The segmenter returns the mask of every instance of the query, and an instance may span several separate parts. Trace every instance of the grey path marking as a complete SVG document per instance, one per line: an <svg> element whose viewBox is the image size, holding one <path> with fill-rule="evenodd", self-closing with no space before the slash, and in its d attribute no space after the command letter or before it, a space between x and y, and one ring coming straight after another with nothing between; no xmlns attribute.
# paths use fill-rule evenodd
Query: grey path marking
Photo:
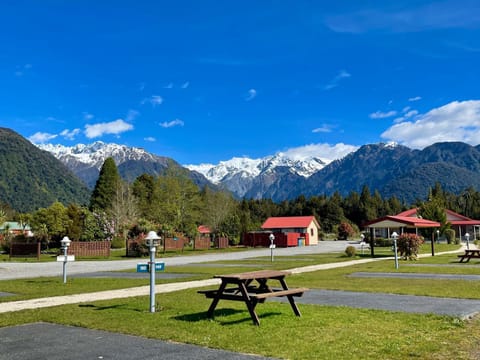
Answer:
<svg viewBox="0 0 480 360"><path fill-rule="evenodd" d="M6 292L0 292L0 297L2 297L13 296L14 294Z"/></svg>
<svg viewBox="0 0 480 360"><path fill-rule="evenodd" d="M428 313L458 317L462 319L467 319L473 317L476 313L480 312L480 300L473 300L453 298L441 298L424 296L398 295L382 293L372 293L345 291L325 290L317 290L313 289L304 293L303 297L296 298L297 303L321 305L344 306L359 308L416 313ZM275 301L287 302L287 298L276 298Z"/></svg>
<svg viewBox="0 0 480 360"><path fill-rule="evenodd" d="M108 359L123 360L140 359L144 360L159 359L179 360L188 359L222 359L244 360L267 359L262 357L206 348L192 345L175 343L102 331L45 323L36 323L20 326L0 328L0 360L34 360L38 359L61 360L67 359L72 360L97 359L110 360Z"/></svg>
<svg viewBox="0 0 480 360"><path fill-rule="evenodd" d="M382 278L399 278L422 279L431 279L464 280L480 280L480 275L445 274L423 273L395 273L373 272L358 272L348 275L351 277L359 277Z"/></svg>

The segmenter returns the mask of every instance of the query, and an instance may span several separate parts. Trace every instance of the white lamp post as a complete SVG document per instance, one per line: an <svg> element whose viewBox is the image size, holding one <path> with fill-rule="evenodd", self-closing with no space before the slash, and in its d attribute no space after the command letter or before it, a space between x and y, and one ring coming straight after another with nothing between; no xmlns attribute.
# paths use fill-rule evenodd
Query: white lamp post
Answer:
<svg viewBox="0 0 480 360"><path fill-rule="evenodd" d="M394 231L391 235L393 239L394 243L394 250L395 264L395 268L397 269L399 268L398 259L397 244L397 240L398 234L395 232Z"/></svg>
<svg viewBox="0 0 480 360"><path fill-rule="evenodd" d="M155 312L155 260L156 248L161 238L155 231L150 231L147 235L146 239L146 243L149 248L150 252L150 260L149 264L150 278L150 311L151 313Z"/></svg>
<svg viewBox="0 0 480 360"><path fill-rule="evenodd" d="M64 251L63 268L63 283L66 283L67 279L67 276L66 267L68 260L68 249L71 243L71 240L67 237L69 236L65 236L61 241L61 246Z"/></svg>
<svg viewBox="0 0 480 360"><path fill-rule="evenodd" d="M362 234L360 234L360 240L361 238L360 244L362 255L364 254L364 249L365 245L364 238L365 240L365 236L362 232Z"/></svg>
<svg viewBox="0 0 480 360"><path fill-rule="evenodd" d="M273 262L273 250L275 247L274 241L275 237L272 232L269 236L270 242L271 258L271 262Z"/></svg>
<svg viewBox="0 0 480 360"><path fill-rule="evenodd" d="M466 242L467 249L469 249L469 239L470 235L468 232L465 234Z"/></svg>
<svg viewBox="0 0 480 360"><path fill-rule="evenodd" d="M441 231L437 229L436 231L437 237L437 243L441 243L439 241L440 232Z"/></svg>

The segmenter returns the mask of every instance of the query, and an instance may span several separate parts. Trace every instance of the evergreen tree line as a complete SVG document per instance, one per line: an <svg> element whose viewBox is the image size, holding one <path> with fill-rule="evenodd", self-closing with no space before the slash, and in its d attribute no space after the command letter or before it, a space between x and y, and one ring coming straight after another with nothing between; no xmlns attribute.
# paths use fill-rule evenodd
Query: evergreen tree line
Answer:
<svg viewBox="0 0 480 360"><path fill-rule="evenodd" d="M113 159L108 157L102 167L88 206L73 204L66 206L57 201L47 208L41 208L31 213L21 214L14 214L13 219L31 227L37 238L47 243L57 243L66 235L72 240L110 240L117 239L126 240L129 236L153 230L164 236L180 234L193 238L197 235L197 227L201 224L209 227L213 234L225 236L234 241L239 241L242 233L259 229L263 222L270 216L301 216L314 215L320 224L323 233L338 233L340 224L348 224L357 229L362 227L365 222L387 215L393 215L415 206L420 208L421 215L425 218L438 221L447 227L444 209L446 208L472 218L480 218L480 193L472 188L465 189L462 193L456 195L444 191L439 183L435 184L426 195L426 200L419 200L412 204L403 204L395 197L383 198L377 190L373 192L365 185L360 193L353 191L346 196L342 196L337 192L330 196L320 195L307 198L301 195L295 199L276 203L269 199L247 199L237 200L227 191L215 191L207 187L200 189L187 177L176 170L171 170L161 176L141 175L130 184L122 180ZM3 217L7 219L7 213L3 212Z"/></svg>

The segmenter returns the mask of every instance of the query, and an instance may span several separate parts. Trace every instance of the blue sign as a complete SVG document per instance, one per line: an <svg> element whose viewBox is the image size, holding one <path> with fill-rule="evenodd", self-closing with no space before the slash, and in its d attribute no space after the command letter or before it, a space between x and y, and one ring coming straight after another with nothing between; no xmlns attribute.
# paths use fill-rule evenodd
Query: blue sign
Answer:
<svg viewBox="0 0 480 360"><path fill-rule="evenodd" d="M141 273L145 272L149 272L149 265L147 264L137 264L137 272L141 272Z"/></svg>
<svg viewBox="0 0 480 360"><path fill-rule="evenodd" d="M163 262L158 262L160 263L155 263L155 271L164 271L165 269L165 263Z"/></svg>

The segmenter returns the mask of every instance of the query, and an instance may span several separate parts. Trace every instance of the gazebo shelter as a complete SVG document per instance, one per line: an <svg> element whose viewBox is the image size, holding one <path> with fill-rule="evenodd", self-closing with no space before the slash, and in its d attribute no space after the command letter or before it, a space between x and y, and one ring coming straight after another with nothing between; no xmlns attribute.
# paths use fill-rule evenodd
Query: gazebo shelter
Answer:
<svg viewBox="0 0 480 360"><path fill-rule="evenodd" d="M419 218L412 216L407 216L393 215L379 218L371 221L365 224L364 227L369 229L373 240L375 239L377 229L382 229L386 230L386 234L389 239L393 230L401 234L407 231L405 229L414 229L416 234L418 235L418 228L438 228L442 225L438 222ZM374 248L373 241L370 245L372 257L374 254ZM432 250L433 248L433 241L432 243Z"/></svg>

